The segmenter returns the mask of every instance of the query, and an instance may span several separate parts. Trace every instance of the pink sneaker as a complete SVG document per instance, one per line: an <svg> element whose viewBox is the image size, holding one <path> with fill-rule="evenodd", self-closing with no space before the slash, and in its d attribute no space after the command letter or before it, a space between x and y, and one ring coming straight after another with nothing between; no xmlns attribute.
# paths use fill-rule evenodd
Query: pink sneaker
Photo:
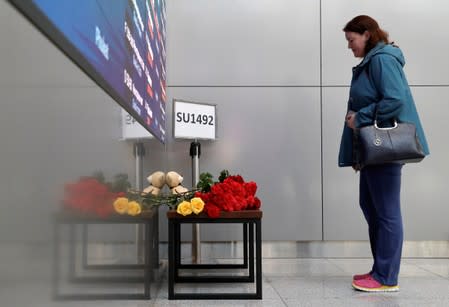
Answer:
<svg viewBox="0 0 449 307"><path fill-rule="evenodd" d="M353 276L353 280L358 280L368 278L366 277L370 276L370 273L365 273L367 274L355 275Z"/></svg>
<svg viewBox="0 0 449 307"><path fill-rule="evenodd" d="M393 286L389 286L383 285L377 281L370 275L369 276L363 279L355 280L353 281L352 285L355 289L366 292L394 292L399 291L399 286L397 285Z"/></svg>

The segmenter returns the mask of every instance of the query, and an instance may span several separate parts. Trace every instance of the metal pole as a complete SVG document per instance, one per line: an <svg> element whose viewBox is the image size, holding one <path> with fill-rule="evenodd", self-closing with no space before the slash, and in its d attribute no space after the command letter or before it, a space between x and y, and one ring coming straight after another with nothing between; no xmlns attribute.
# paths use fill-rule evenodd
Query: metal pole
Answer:
<svg viewBox="0 0 449 307"><path fill-rule="evenodd" d="M135 188L140 191L143 190L143 158L145 155L145 150L143 142L135 142L134 145L135 167ZM137 259L137 263L140 264L144 263L144 251L143 247L144 233L144 227L140 224L136 224L135 243L136 247Z"/></svg>
<svg viewBox="0 0 449 307"><path fill-rule="evenodd" d="M201 145L195 138L195 141L191 143L190 150L190 155L192 158L192 185L194 189L199 181L199 159L201 152ZM201 253L200 230L200 225L197 223L192 224L192 262L198 264L201 262Z"/></svg>

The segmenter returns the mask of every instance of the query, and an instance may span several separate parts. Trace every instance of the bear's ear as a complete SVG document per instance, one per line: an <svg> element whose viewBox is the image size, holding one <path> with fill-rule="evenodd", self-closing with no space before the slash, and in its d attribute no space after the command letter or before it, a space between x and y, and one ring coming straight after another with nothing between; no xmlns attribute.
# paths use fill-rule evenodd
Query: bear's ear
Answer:
<svg viewBox="0 0 449 307"><path fill-rule="evenodd" d="M152 181L152 174L147 177L147 181L148 181L150 185Z"/></svg>

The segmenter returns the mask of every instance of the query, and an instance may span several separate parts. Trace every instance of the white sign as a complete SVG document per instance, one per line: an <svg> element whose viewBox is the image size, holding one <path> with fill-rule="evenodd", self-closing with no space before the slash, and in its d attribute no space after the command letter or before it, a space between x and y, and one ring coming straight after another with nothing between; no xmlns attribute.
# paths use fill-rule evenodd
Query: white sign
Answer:
<svg viewBox="0 0 449 307"><path fill-rule="evenodd" d="M123 109L122 110L121 114L122 128L122 138L126 140L129 139L137 139L150 138L154 138L145 128L130 115Z"/></svg>
<svg viewBox="0 0 449 307"><path fill-rule="evenodd" d="M174 99L173 101L174 107L173 117L174 127L174 138L195 139L216 140L216 130L217 126L216 119L216 105L192 102L182 101Z"/></svg>

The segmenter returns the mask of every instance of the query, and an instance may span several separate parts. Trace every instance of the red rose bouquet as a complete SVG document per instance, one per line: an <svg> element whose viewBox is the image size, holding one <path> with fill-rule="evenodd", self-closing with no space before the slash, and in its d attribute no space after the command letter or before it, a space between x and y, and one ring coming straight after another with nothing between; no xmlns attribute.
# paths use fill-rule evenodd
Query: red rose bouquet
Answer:
<svg viewBox="0 0 449 307"><path fill-rule="evenodd" d="M116 199L125 195L125 193L130 186L126 174L120 174L116 175L113 182L105 182L103 174L97 171L93 176L87 177L81 177L77 182L69 183L65 185L63 205L65 209L72 211L76 211L81 213L94 214L101 217L106 217L111 214L114 210L112 205Z"/></svg>
<svg viewBox="0 0 449 307"><path fill-rule="evenodd" d="M259 209L261 205L261 202L259 198L255 196L257 189L257 184L253 181L245 182L242 176L238 175L229 175L228 170L224 170L220 173L219 182L212 183L212 176L208 173L201 174L198 187L201 191L195 192L195 196L200 198L205 202L204 210L208 216L213 218L219 216L221 211L236 211L252 209Z"/></svg>

